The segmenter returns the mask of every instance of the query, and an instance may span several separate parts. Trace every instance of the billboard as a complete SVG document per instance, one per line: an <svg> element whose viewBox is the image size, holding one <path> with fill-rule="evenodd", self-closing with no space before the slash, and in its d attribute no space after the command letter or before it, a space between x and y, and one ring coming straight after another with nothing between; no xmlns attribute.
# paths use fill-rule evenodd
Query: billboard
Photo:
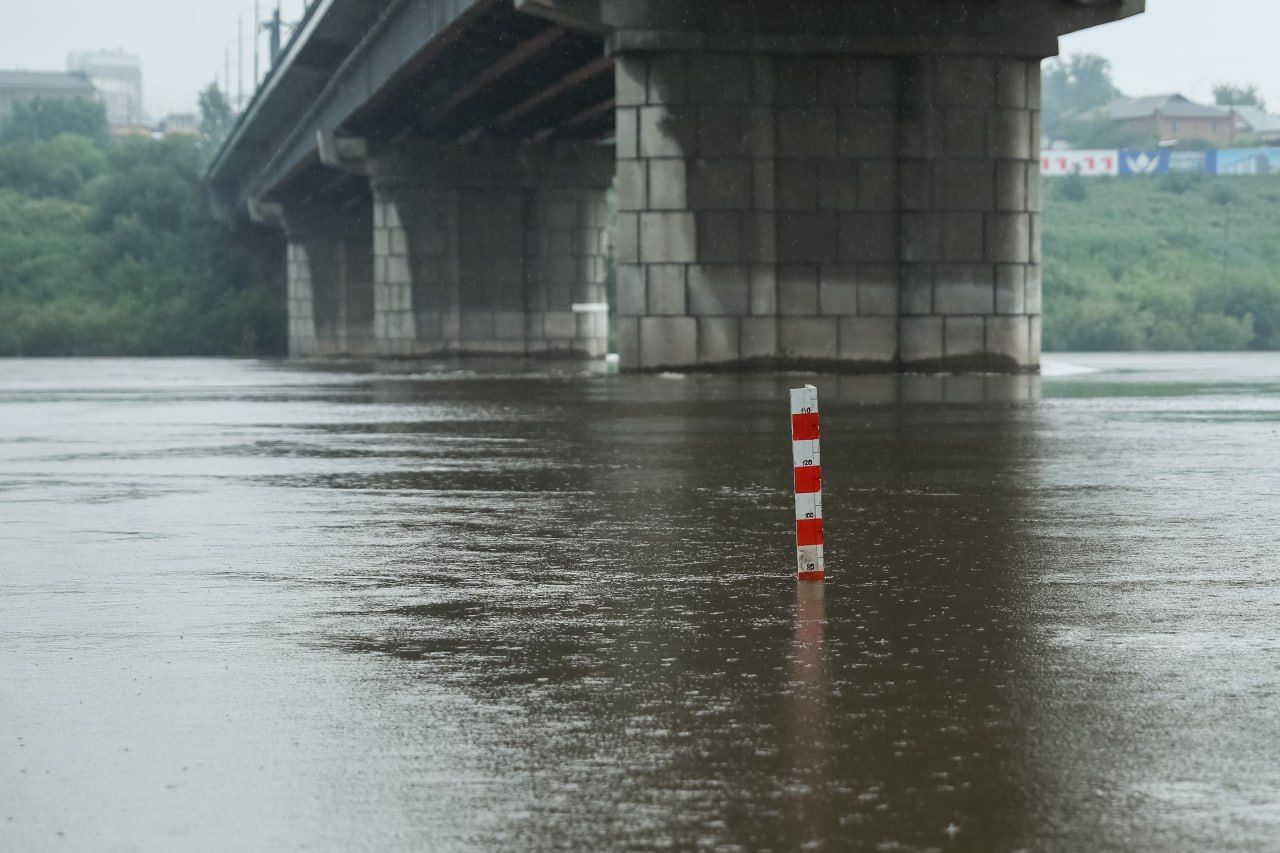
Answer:
<svg viewBox="0 0 1280 853"><path fill-rule="evenodd" d="M1230 149L1217 152L1217 161L1215 174L1224 175L1280 175L1280 149L1272 148L1248 148L1246 149Z"/></svg>
<svg viewBox="0 0 1280 853"><path fill-rule="evenodd" d="M1166 149L1156 150L1122 150L1118 152L1120 167L1119 174L1126 176L1135 175L1153 175L1168 174L1171 150Z"/></svg>
<svg viewBox="0 0 1280 853"><path fill-rule="evenodd" d="M1202 174L1215 174L1216 151L1177 151L1170 149L1157 149L1155 150L1122 150L1118 152L1121 175L1162 175L1172 172Z"/></svg>
<svg viewBox="0 0 1280 853"><path fill-rule="evenodd" d="M1076 150L1074 151L1055 151L1047 152L1042 156L1041 167L1042 174L1049 177L1065 176L1074 173L1078 173L1084 176L1102 176L1119 174L1119 152L1115 150Z"/></svg>
<svg viewBox="0 0 1280 853"><path fill-rule="evenodd" d="M1213 174L1215 170L1215 151L1171 151L1169 158L1169 171L1202 174Z"/></svg>
<svg viewBox="0 0 1280 853"><path fill-rule="evenodd" d="M1165 149L1068 150L1046 152L1041 159L1041 173L1047 177L1059 177L1077 173L1085 177L1159 175L1178 173L1218 175L1280 176L1280 148L1250 148L1198 151L1180 151Z"/></svg>

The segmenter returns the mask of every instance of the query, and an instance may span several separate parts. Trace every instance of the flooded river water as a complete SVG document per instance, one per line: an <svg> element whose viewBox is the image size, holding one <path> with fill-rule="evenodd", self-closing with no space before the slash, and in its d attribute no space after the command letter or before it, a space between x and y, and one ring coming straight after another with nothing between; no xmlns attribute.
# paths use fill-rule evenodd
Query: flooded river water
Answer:
<svg viewBox="0 0 1280 853"><path fill-rule="evenodd" d="M1059 357L1041 378L633 376L452 365L392 375L237 361L0 361L0 850L1047 850L1280 850L1280 356ZM793 579L787 388L809 381L822 393L828 584L798 586Z"/></svg>

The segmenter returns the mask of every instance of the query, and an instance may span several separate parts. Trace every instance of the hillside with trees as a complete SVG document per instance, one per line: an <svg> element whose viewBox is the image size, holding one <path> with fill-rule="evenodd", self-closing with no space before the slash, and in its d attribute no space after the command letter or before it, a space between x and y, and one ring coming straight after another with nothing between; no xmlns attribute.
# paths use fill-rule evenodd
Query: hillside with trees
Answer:
<svg viewBox="0 0 1280 853"><path fill-rule="evenodd" d="M1063 178L1046 181L1044 207L1044 347L1047 351L1202 350L1280 350L1280 229L1273 214L1280 208L1280 179L1211 177L1175 173L1160 178L1100 179Z"/></svg>
<svg viewBox="0 0 1280 853"><path fill-rule="evenodd" d="M190 138L108 140L102 106L85 101L38 100L19 105L0 130L0 355L249 355L282 353L285 345L282 296L257 287L251 260L211 218L200 189L201 161L198 140Z"/></svg>

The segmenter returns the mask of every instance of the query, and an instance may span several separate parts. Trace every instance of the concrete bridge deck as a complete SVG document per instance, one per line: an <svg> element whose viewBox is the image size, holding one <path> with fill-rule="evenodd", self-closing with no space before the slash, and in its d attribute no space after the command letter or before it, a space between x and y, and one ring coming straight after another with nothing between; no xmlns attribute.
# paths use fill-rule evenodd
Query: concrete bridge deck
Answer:
<svg viewBox="0 0 1280 853"><path fill-rule="evenodd" d="M1036 370L1040 351L1039 65L1064 33L1142 12L1142 0L753 0L318 0L209 168L210 195L221 212L283 229L286 234L291 353L298 355L552 354L600 357L607 346L606 275L616 262L614 338L626 369L808 365L853 369Z"/></svg>

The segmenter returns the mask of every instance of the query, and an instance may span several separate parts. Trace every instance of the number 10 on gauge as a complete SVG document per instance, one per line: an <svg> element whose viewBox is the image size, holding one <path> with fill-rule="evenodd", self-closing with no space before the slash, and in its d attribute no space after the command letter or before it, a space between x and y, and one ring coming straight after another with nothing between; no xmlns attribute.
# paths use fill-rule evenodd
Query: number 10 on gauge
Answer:
<svg viewBox="0 0 1280 853"><path fill-rule="evenodd" d="M812 385L790 390L792 444L793 452L796 545L797 551L797 579L804 581L820 581L824 579L822 501L818 403L816 387Z"/></svg>

